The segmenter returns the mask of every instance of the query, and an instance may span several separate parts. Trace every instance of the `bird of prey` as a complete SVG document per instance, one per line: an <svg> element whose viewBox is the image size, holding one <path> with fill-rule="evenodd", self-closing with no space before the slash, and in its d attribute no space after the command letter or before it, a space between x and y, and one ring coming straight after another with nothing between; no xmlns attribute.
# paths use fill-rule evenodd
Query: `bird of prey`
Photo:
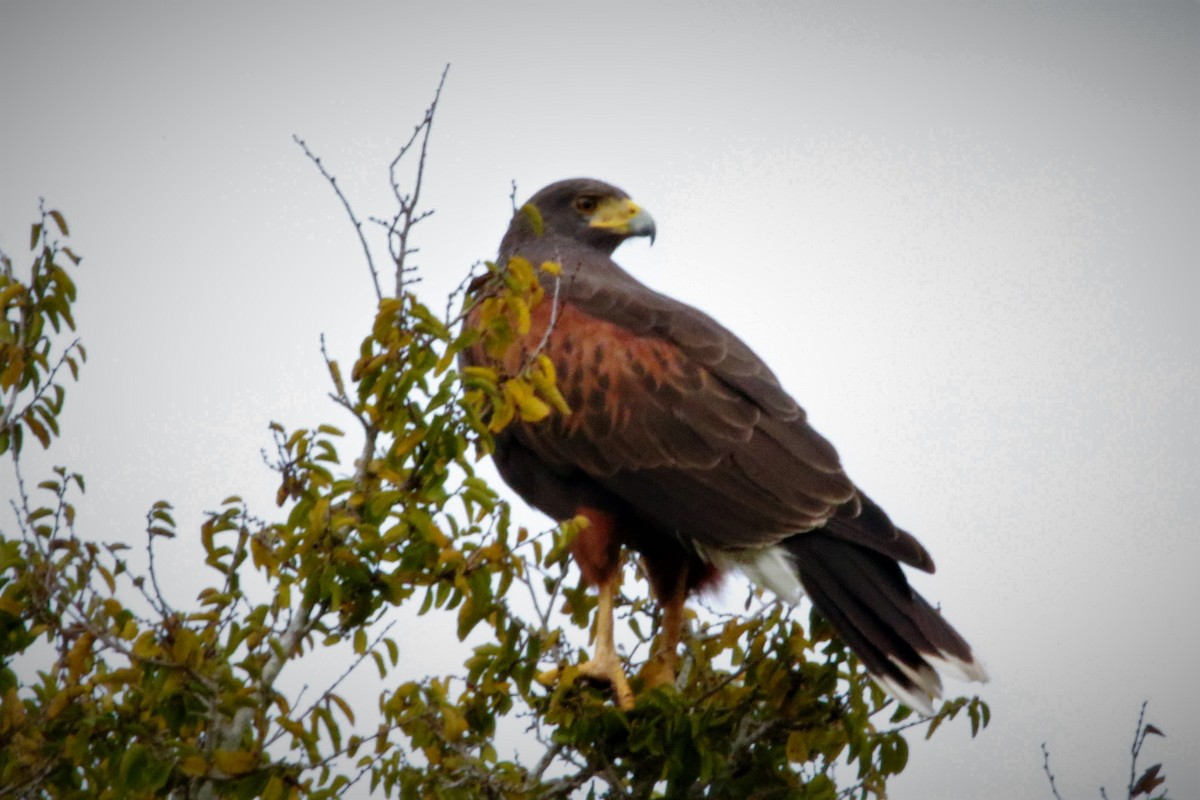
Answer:
<svg viewBox="0 0 1200 800"><path fill-rule="evenodd" d="M513 376L538 350L552 360L570 414L557 410L535 423L517 418L496 435L494 458L500 475L525 501L560 522L582 516L589 522L571 543L572 554L586 582L599 588L595 653L580 672L611 683L620 706L630 708L635 700L613 642L613 605L621 577L621 547L638 552L662 614L662 633L642 674L648 686L674 682L685 599L729 570L739 570L790 603L806 595L887 692L912 707L930 714L942 691L938 668L968 680L987 680L969 645L908 582L900 564L933 572L932 557L913 536L897 527L847 476L832 445L811 427L804 413L764 362L741 340L705 313L643 285L612 260L613 251L629 237L655 236L654 219L618 188L594 179L569 179L542 188L515 215L500 245L498 265L515 257L559 264L562 270L532 313L529 329L498 356L477 343L463 353L463 362Z"/></svg>

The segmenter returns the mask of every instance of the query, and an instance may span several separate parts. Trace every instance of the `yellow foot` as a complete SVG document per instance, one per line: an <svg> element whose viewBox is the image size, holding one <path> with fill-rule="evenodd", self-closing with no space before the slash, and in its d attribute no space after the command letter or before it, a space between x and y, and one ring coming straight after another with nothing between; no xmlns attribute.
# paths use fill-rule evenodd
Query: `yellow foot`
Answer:
<svg viewBox="0 0 1200 800"><path fill-rule="evenodd" d="M674 686L676 681L676 659L660 652L648 660L640 672L641 679L646 689L650 689L662 686Z"/></svg>
<svg viewBox="0 0 1200 800"><path fill-rule="evenodd" d="M602 656L579 664L577 668L579 675L588 679L608 684L614 693L617 704L621 709L628 711L634 707L634 694L625 675L620 661L615 656L607 657ZM539 674L537 681L548 686L556 682L560 676L560 670L556 668Z"/></svg>

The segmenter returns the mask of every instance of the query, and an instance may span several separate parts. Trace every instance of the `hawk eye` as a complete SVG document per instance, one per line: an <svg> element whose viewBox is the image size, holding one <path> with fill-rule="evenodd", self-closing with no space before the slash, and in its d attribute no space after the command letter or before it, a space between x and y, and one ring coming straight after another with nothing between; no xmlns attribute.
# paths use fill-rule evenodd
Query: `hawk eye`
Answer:
<svg viewBox="0 0 1200 800"><path fill-rule="evenodd" d="M591 213L598 207L598 199L592 196L584 195L575 199L574 205L577 210L583 213Z"/></svg>

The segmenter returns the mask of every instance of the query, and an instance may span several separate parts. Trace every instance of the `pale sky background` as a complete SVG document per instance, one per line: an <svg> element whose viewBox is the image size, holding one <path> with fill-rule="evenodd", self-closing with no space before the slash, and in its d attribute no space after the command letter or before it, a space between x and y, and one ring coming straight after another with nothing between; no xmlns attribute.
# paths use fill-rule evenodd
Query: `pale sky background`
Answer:
<svg viewBox="0 0 1200 800"><path fill-rule="evenodd" d="M434 132L425 193L436 214L419 229L425 297L437 307L474 261L492 256L508 219L511 178L524 198L553 179L588 174L621 185L658 220L658 243L629 242L617 259L650 284L711 312L761 353L841 453L851 475L934 553L940 572L915 581L981 652L995 679L981 690L993 709L993 726L972 742L963 723L914 744L909 769L892 784L894 798L1049 798L1038 744L1048 741L1063 798L1123 797L1133 725L1142 699L1168 738L1150 741L1142 765L1164 761L1173 798L1200 798L1200 691L1197 687L1200 448L1200 11L1194 2L931 4L845 8L838 4L397 4L362 6L16 2L0 0L0 246L22 263L39 195L68 216L83 263L77 316L91 359L68 399L63 442L48 457L87 475L80 524L91 536L139 541L144 510L159 497L176 503L181 532L196 530L201 512L236 490L269 515L275 482L260 460L269 422L349 424L328 401L318 334L347 366L373 315L373 297L357 243L336 199L289 137L305 136L365 215L390 212L385 166L428 102L444 62L453 62ZM181 546L162 557L184 584L196 551ZM431 642L414 638L404 656L419 675ZM518 521L539 530L546 521L525 510Z"/></svg>

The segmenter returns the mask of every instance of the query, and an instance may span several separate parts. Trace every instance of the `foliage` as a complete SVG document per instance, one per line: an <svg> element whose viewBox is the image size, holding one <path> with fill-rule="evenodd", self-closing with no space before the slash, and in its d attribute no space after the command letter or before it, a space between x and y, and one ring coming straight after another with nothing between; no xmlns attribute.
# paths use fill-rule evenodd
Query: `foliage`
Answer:
<svg viewBox="0 0 1200 800"><path fill-rule="evenodd" d="M1130 751L1130 769L1126 800L1138 800L1142 798L1149 800L1169 800L1167 791L1165 787L1166 777L1162 770L1162 763L1156 763L1139 774L1137 763L1147 737L1151 735L1165 737L1164 733L1155 725L1145 722L1145 713L1148 702L1143 702L1140 710ZM1056 779L1050 768L1049 753L1046 743L1041 745L1043 756L1043 769L1047 777L1053 797L1057 800L1063 800L1056 786ZM1106 788L1101 786L1099 792L1102 800L1109 800ZM1160 794L1153 794L1162 787Z"/></svg>
<svg viewBox="0 0 1200 800"><path fill-rule="evenodd" d="M86 487L83 478L62 467L29 491L18 460L24 430L47 448L56 435L65 392L55 378L62 363L74 374L85 352L76 340L57 352L46 328L72 327L74 289L58 258L78 258L48 230L51 219L63 241L69 232L61 214L47 211L35 227L32 278L19 282L6 257L0 388L5 389L2 440L18 480L14 528L0 531L0 797L77 798L323 798L343 796L360 781L381 796L412 798L692 797L817 798L883 795L888 777L903 771L909 754L905 733L915 725L936 726L966 710L973 734L988 723L988 707L977 698L948 701L932 720L919 720L884 696L820 619L802 620L789 608L748 596L745 615L702 613L689 619L678 686L642 692L629 714L615 707L606 689L577 678L595 602L568 561L567 546L578 522L535 535L511 524L509 508L474 470L496 432L516 416L533 420L562 405L549 361L534 354L517 376L455 369L455 354L475 342L495 348L526 328L530 309L547 298L555 265L489 264L469 302L484 302L482 329L467 329L462 308L435 313L417 297L406 260L410 230L428 214L416 208L436 99L391 168L398 212L380 223L396 278L396 293L384 295L363 227L331 176L313 155L358 229L381 302L349 377L327 356L334 400L358 423L363 449L352 463L338 452L350 438L328 423L291 431L273 424L281 516L262 520L238 497L227 497L192 536L180 534L165 500L148 510L145 533L147 567L138 567L125 545L97 543L76 531L74 507ZM390 634L399 609L443 616L470 649L460 672L420 678L395 674L404 641ZM179 605L163 589L155 564L156 546L200 547L209 581L191 604ZM629 663L643 658L659 622L639 578L635 595L619 600ZM278 688L281 672L307 669L315 659L350 661L348 670L309 701ZM344 679L367 661L384 681L376 709L355 708L338 692ZM396 164L419 144L415 190L401 192ZM532 757L497 740L516 725L527 728ZM32 674L38 647L46 648L48 665ZM539 677L552 666L561 668L554 682Z"/></svg>
<svg viewBox="0 0 1200 800"><path fill-rule="evenodd" d="M86 352L78 338L56 352L54 336L46 330L47 323L55 334L76 329L71 309L76 297L76 288L61 257L77 267L81 260L68 246L61 245L52 232L51 221L63 237L69 235L66 220L58 210L47 210L42 206L40 220L31 227L30 248L34 255L28 278L17 276L10 257L0 252L0 447L0 456L12 449L15 458L19 455L26 432L32 433L44 448L49 446L51 438L59 434L57 419L64 403L65 389L59 381L59 370L65 364L77 380L80 365L86 358Z"/></svg>

